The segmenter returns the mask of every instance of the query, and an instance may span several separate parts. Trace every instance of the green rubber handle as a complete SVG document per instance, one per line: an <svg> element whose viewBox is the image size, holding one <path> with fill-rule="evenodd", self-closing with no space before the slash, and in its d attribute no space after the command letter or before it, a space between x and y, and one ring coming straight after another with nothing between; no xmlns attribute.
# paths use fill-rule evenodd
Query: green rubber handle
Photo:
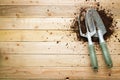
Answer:
<svg viewBox="0 0 120 80"><path fill-rule="evenodd" d="M96 70L98 69L98 64L97 57L96 57L94 45L89 45L89 49L91 62L92 68Z"/></svg>
<svg viewBox="0 0 120 80"><path fill-rule="evenodd" d="M113 67L113 64L108 50L107 45L105 42L104 42L100 43L100 45L102 50L103 56L107 65L109 68Z"/></svg>

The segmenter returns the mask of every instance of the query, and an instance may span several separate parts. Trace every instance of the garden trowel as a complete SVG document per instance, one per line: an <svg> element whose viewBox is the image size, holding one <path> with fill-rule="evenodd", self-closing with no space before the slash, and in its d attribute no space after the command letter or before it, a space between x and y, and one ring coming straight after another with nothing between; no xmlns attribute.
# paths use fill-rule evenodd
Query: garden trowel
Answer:
<svg viewBox="0 0 120 80"><path fill-rule="evenodd" d="M99 39L100 46L103 54L103 56L108 67L111 68L113 65L110 55L108 50L107 45L104 39L104 37L103 37L106 32L107 32L102 20L97 11L93 8L89 8L87 11L89 17L93 18L94 22L95 25L89 23L92 23L92 21L88 19L89 20L88 23L89 26L88 26L91 32L94 31L94 27L96 27L96 31L97 30L95 35L92 36L94 37L98 37Z"/></svg>

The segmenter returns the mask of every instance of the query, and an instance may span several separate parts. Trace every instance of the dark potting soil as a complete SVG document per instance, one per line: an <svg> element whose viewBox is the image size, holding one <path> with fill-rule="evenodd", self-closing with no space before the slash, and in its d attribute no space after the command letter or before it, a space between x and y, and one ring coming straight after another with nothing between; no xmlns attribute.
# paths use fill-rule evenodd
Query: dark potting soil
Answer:
<svg viewBox="0 0 120 80"><path fill-rule="evenodd" d="M104 36L105 41L106 40L109 39L112 34L114 33L114 29L116 26L116 22L113 21L113 14L109 11L111 10L101 9L98 8L97 10L106 28L107 32ZM80 11L80 16L79 14L80 18L81 28L83 33L86 33L85 20L85 16L84 15L86 12L86 8L81 8ZM79 33L79 30L74 30L74 32L76 32L78 40L81 41L81 40L86 42L87 40L87 38L81 37ZM78 26L78 21L76 18L73 23L73 26L70 27L73 29L79 29ZM98 42L98 38L93 37L93 39L91 39L95 42Z"/></svg>

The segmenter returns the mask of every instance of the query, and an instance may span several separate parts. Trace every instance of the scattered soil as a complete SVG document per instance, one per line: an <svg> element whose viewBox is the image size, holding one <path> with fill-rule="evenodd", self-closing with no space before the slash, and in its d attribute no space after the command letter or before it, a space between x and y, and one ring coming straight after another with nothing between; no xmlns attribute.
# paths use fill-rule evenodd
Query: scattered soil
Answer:
<svg viewBox="0 0 120 80"><path fill-rule="evenodd" d="M109 73L108 76L111 76L111 73Z"/></svg>
<svg viewBox="0 0 120 80"><path fill-rule="evenodd" d="M101 8L97 8L97 10L99 14L102 19L107 31L108 32L104 35L104 39L106 40L109 39L112 34L114 33L114 29L115 29L117 23L114 21L113 16L113 15L110 10L103 9ZM85 22L85 18L84 14L86 13L86 8L81 8L80 11L80 15L79 13L80 19L82 32L85 33L86 33ZM71 27L74 31L75 32L76 32L78 40L81 41L81 40L86 42L87 40L87 38L81 37L79 33L79 32L80 31L75 29L79 29L78 26L78 22L77 18L73 21L73 25ZM98 42L99 41L98 38L93 37L93 39L91 39L95 42Z"/></svg>
<svg viewBox="0 0 120 80"><path fill-rule="evenodd" d="M6 60L10 59L6 56L5 59Z"/></svg>

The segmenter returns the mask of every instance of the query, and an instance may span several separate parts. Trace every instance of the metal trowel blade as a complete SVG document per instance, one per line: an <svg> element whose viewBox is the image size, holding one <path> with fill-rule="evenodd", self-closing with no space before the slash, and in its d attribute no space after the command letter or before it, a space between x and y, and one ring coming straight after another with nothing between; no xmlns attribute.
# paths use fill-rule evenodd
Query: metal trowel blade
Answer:
<svg viewBox="0 0 120 80"><path fill-rule="evenodd" d="M94 26L98 31L98 29L101 30L103 36L106 32L107 32L102 20L99 15L97 11L95 9L91 8L89 10L88 8L86 15L88 17L87 21L88 19L88 25L89 29L91 32L94 31ZM98 36L97 32L94 36L94 37L98 37ZM93 20L92 21L92 19L93 19Z"/></svg>

